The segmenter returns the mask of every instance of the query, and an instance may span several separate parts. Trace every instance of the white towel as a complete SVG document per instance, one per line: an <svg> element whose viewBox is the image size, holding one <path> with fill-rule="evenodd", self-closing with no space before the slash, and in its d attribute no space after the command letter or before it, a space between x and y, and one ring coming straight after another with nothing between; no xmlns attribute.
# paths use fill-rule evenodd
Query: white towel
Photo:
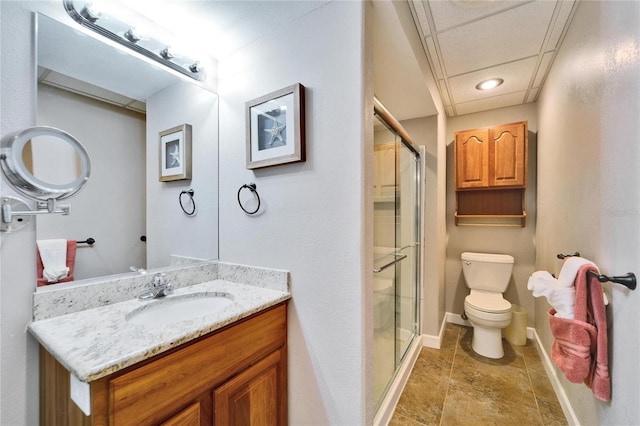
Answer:
<svg viewBox="0 0 640 426"><path fill-rule="evenodd" d="M557 280L548 271L537 271L533 273L528 282L527 289L532 290L534 298L544 296L552 307L556 309L555 317L574 319L575 296L575 290L574 283L578 270L584 265L592 265L598 269L594 263L586 259L579 257L573 256L565 259Z"/></svg>
<svg viewBox="0 0 640 426"><path fill-rule="evenodd" d="M562 285L547 271L535 271L529 279L527 289L532 290L534 298L544 296L547 300L556 310L555 316L565 318L573 319L574 315L575 297L575 290L574 286L566 287Z"/></svg>
<svg viewBox="0 0 640 426"><path fill-rule="evenodd" d="M37 244L43 266L43 276L49 283L54 283L68 276L69 269L66 264L67 240L63 239L51 239L47 240L37 240Z"/></svg>
<svg viewBox="0 0 640 426"><path fill-rule="evenodd" d="M575 280L578 270L584 265L593 265L597 270L597 266L592 262L586 259L575 256L565 258L560 272L557 280L562 287L569 287L574 285Z"/></svg>

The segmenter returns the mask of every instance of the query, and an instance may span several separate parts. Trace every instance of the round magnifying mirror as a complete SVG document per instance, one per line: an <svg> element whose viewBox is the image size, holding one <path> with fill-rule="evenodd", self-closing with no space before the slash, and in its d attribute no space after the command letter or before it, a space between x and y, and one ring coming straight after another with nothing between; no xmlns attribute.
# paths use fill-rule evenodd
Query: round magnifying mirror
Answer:
<svg viewBox="0 0 640 426"><path fill-rule="evenodd" d="M43 201L50 199L65 199L78 192L88 180L90 173L90 159L86 150L80 142L68 133L56 128L43 126L38 126L25 129L5 136L2 141L1 167L8 180L20 192L26 196L36 200Z"/></svg>

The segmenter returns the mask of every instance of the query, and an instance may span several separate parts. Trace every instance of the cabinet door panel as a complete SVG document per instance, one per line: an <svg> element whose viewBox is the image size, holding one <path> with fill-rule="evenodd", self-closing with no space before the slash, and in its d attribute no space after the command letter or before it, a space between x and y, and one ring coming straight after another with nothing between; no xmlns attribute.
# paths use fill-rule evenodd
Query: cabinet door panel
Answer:
<svg viewBox="0 0 640 426"><path fill-rule="evenodd" d="M489 129L474 130L458 132L456 134L455 146L456 170L456 189L478 188L487 187L489 183Z"/></svg>
<svg viewBox="0 0 640 426"><path fill-rule="evenodd" d="M491 150L491 157L493 165L490 175L490 185L495 187L504 186L526 186L526 154L527 136L525 132L525 127L523 123L517 123L509 125L499 126L492 129L492 136L493 142Z"/></svg>
<svg viewBox="0 0 640 426"><path fill-rule="evenodd" d="M192 404L167 420L163 422L160 426L203 426L211 424L211 399L210 394L204 400L198 401Z"/></svg>
<svg viewBox="0 0 640 426"><path fill-rule="evenodd" d="M284 362L286 362L282 354L282 350L278 350L273 353L240 374L214 391L215 417L214 425L219 426L258 426L281 425L286 424L285 414L282 403L284 390L283 381Z"/></svg>

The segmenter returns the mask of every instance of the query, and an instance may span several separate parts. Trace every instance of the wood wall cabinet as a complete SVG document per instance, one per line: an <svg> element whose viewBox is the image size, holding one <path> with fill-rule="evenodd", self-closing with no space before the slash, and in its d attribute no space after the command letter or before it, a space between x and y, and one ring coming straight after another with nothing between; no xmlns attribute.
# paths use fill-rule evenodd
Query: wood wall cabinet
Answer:
<svg viewBox="0 0 640 426"><path fill-rule="evenodd" d="M455 147L456 190L477 189L487 189L501 187L520 187L525 188L527 184L527 149L528 139L526 122L520 122L483 129L478 129L456 132Z"/></svg>
<svg viewBox="0 0 640 426"><path fill-rule="evenodd" d="M277 306L146 361L90 383L91 395L91 416L85 416L69 398L69 372L45 350L41 348L41 425L181 425L287 425L287 399L286 302Z"/></svg>
<svg viewBox="0 0 640 426"><path fill-rule="evenodd" d="M528 134L527 122L518 122L488 128L459 131L455 133L454 155L456 202L455 224L461 224L459 219L482 219L477 221L466 222L465 224L495 224L505 223L502 219L516 219L517 224L524 226L526 217L524 205L524 193L527 186L527 168ZM487 222L491 217L500 219L497 223Z"/></svg>

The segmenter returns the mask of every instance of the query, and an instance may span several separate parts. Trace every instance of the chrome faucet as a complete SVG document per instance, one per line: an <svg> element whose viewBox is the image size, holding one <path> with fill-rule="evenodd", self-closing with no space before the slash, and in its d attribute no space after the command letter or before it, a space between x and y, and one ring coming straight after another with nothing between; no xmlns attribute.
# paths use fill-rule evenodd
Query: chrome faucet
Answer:
<svg viewBox="0 0 640 426"><path fill-rule="evenodd" d="M152 282L153 290L145 293L139 296L139 299L143 300L159 298L164 297L173 293L173 288L172 283L168 281L165 273L156 273L153 277Z"/></svg>

